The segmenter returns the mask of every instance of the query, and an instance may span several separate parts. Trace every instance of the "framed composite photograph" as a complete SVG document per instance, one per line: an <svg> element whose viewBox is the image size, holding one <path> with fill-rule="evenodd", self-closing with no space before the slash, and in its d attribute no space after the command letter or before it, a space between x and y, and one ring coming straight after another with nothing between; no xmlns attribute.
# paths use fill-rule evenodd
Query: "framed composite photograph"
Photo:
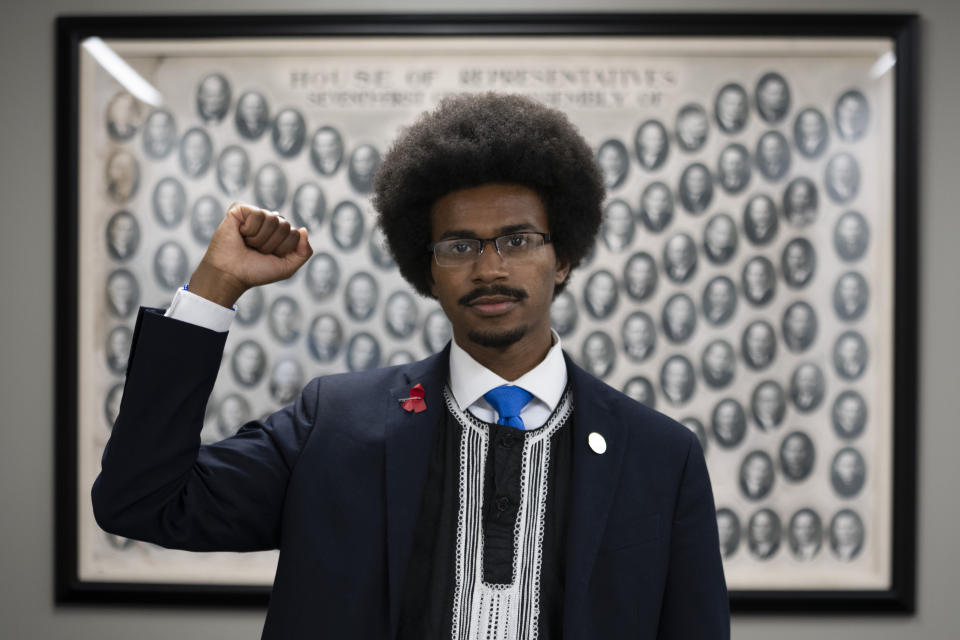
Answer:
<svg viewBox="0 0 960 640"><path fill-rule="evenodd" d="M89 496L120 401L138 307L164 308L187 281L230 203L242 201L275 211L307 230L315 255L291 280L251 290L240 299L200 439L209 444L290 403L314 376L407 363L441 350L452 334L438 303L417 295L399 276L369 202L380 159L401 129L450 94L493 91L523 94L565 112L593 147L608 192L596 247L552 305L551 322L565 349L590 373L695 431L704 451L714 491L721 553L733 611L914 611L917 274L917 18L909 15L573 14L485 15L394 15L61 17L58 26L57 187L57 597L60 602L151 602L218 605L265 605L275 571L278 552L189 554L107 534L95 522Z"/></svg>

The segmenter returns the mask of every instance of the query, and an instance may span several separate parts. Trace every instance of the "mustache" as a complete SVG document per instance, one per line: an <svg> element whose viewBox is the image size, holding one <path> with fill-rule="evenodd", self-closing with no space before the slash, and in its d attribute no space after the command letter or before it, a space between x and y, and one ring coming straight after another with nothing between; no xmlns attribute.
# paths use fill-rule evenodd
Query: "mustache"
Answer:
<svg viewBox="0 0 960 640"><path fill-rule="evenodd" d="M517 300L523 300L529 296L526 292L520 289L516 289L505 285L492 285L488 287L478 288L461 297L457 302L461 305L467 306L477 299L486 296L495 296L497 295L511 297Z"/></svg>

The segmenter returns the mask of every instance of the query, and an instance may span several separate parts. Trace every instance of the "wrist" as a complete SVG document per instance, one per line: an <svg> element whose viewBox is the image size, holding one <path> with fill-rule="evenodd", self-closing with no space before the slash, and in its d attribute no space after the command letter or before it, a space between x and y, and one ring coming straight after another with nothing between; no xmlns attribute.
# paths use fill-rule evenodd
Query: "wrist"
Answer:
<svg viewBox="0 0 960 640"><path fill-rule="evenodd" d="M201 262L191 276L188 287L190 292L228 309L234 307L236 302L248 287L235 277L205 262Z"/></svg>

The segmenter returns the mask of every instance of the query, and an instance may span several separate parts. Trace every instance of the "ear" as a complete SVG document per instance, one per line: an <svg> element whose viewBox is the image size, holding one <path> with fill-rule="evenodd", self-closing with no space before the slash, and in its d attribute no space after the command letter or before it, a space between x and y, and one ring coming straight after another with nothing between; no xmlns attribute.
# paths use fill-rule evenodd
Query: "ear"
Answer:
<svg viewBox="0 0 960 640"><path fill-rule="evenodd" d="M555 281L555 285L559 285L564 282L567 278L571 269L569 261L560 259L558 258L556 262Z"/></svg>

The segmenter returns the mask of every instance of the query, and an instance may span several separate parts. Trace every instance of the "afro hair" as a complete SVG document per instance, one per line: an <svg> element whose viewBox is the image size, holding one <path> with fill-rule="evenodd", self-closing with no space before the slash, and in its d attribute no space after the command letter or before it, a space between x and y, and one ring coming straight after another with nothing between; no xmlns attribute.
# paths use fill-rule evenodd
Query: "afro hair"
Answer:
<svg viewBox="0 0 960 640"><path fill-rule="evenodd" d="M601 221L601 205L606 192L592 150L564 113L522 96L487 93L443 98L435 110L425 113L413 124L402 131L385 156L376 178L373 204L379 214L378 220L402 276L422 295L431 297L431 211L435 202L448 193L488 184L518 184L537 192L546 209L552 241L558 259L576 268L592 246ZM555 288L555 295L564 289L566 280Z"/></svg>

